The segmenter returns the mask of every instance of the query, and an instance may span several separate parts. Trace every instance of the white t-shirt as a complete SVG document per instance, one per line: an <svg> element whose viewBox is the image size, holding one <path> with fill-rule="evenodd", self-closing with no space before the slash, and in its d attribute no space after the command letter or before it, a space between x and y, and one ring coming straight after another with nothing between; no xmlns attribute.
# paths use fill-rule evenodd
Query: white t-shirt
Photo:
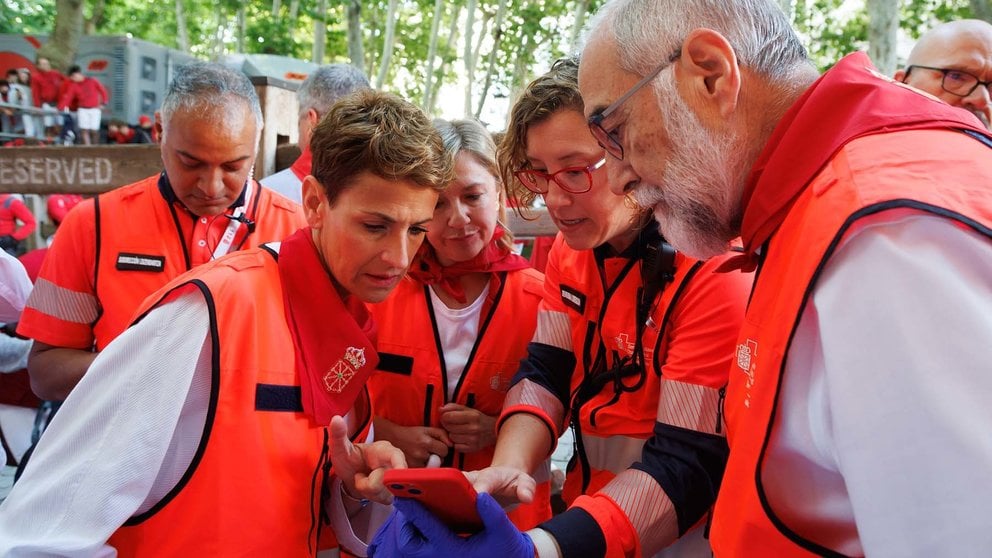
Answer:
<svg viewBox="0 0 992 558"><path fill-rule="evenodd" d="M298 203L302 203L302 182L289 167L264 178L259 181L262 185Z"/></svg>
<svg viewBox="0 0 992 558"><path fill-rule="evenodd" d="M436 294L433 288L429 289L443 354L447 379L447 399L450 400L455 392L478 336L482 308L488 295L489 287L488 282L481 294L469 306L459 309L450 309Z"/></svg>
<svg viewBox="0 0 992 558"><path fill-rule="evenodd" d="M32 288L32 283L24 267L18 259L4 251L0 249L0 323L13 323L19 321L20 315Z"/></svg>

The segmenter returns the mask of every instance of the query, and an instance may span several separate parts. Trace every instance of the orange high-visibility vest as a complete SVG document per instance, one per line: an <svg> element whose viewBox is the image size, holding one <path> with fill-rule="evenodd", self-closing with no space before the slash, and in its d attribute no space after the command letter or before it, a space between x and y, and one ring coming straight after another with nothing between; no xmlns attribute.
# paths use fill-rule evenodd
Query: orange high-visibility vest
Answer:
<svg viewBox="0 0 992 558"><path fill-rule="evenodd" d="M710 540L717 557L838 555L835 551L813 541L815 526L806 526L807 533L785 523L764 495L761 483L766 448L776 433L775 416L792 336L798 326L802 309L814 289L819 276L847 231L865 216L892 211L914 211L950 219L992 238L992 160L988 146L956 130L924 130L867 136L850 142L830 161L802 193L768 244L739 340L736 363L732 368L725 406L730 456L715 508ZM921 172L921 160L931 172Z"/></svg>
<svg viewBox="0 0 992 558"><path fill-rule="evenodd" d="M379 369L367 383L377 415L403 426L423 426L440 427L439 407L450 402L467 406L491 416L499 415L508 388L536 328L537 309L543 294L543 275L531 268L500 274L501 280L481 318L477 340L455 392L449 400L447 393L447 378L436 332L437 328L427 286L406 278L385 301L371 306L378 328L377 347L380 358ZM533 503L519 505L509 514L519 528L528 529L551 517L549 480L547 462L536 478L538 485ZM468 471L483 469L491 464L495 446L469 454L455 453L450 459L452 466Z"/></svg>
<svg viewBox="0 0 992 558"><path fill-rule="evenodd" d="M211 315L213 363L212 388L204 434L190 468L176 487L148 512L130 519L109 540L121 556L257 556L294 558L315 555L315 549L336 548L330 526L322 523L321 492L329 482L328 427L316 424L303 411L300 401L300 380L294 366L294 346L284 313L284 302L277 260L263 248L235 254L187 274L162 291L164 295L146 302L146 307L169 300L174 294L198 289L206 299ZM369 401L365 391L351 410L357 420L353 440L365 441L371 420ZM327 319L350 319L349 315Z"/></svg>

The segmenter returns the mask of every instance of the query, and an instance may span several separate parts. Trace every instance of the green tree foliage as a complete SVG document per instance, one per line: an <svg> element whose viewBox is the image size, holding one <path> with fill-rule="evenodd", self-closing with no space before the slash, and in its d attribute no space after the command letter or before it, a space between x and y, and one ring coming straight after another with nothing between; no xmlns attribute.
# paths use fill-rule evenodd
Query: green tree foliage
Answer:
<svg viewBox="0 0 992 558"><path fill-rule="evenodd" d="M206 58L235 52L241 42L246 53L280 54L308 60L312 54L314 22L321 19L326 27L325 62L348 62L346 0L329 0L326 15L317 14L318 0L180 0L185 16L191 53ZM500 29L494 29L499 0L477 0L475 37L485 28L479 45L473 91L482 92L488 78L490 95L511 96L558 57L565 55L571 46L576 11L582 0L507 0L506 16ZM793 0L793 20L817 65L823 70L850 51L867 48L868 20L864 2L845 0ZM395 40L384 87L420 104L424 95L435 0L400 0L397 9ZM104 0L103 17L94 31L101 34L125 34L174 48L179 47L175 0ZM446 0L441 11L436 57L432 67L434 83L454 84L463 70L462 60L466 0ZM914 40L936 22L971 16L990 4L989 0L901 0L901 29ZM51 34L57 0L0 0L0 32ZM365 71L372 78L378 72L385 34L388 0L362 0L361 20ZM605 0L586 0L587 14L592 15ZM85 16L91 17L99 0L85 0ZM496 43L494 72L487 76L489 57ZM237 13L244 11L244 28L239 27Z"/></svg>
<svg viewBox="0 0 992 558"><path fill-rule="evenodd" d="M0 0L0 33L24 33L35 34L50 33L54 22L55 0Z"/></svg>
<svg viewBox="0 0 992 558"><path fill-rule="evenodd" d="M812 59L821 70L825 70L843 56L857 50L867 50L868 32L868 13L864 2L852 2L845 0L796 0L794 5L793 24L804 39ZM900 29L914 40L938 22L973 17L968 0L902 0Z"/></svg>

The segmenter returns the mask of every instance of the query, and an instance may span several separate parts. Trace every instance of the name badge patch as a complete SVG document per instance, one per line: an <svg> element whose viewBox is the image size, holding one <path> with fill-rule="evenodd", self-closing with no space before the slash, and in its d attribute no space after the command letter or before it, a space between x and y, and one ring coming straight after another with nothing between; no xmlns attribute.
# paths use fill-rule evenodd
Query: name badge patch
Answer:
<svg viewBox="0 0 992 558"><path fill-rule="evenodd" d="M566 285L560 285L561 298L564 304L582 314L584 313L586 302L586 295L579 291Z"/></svg>
<svg viewBox="0 0 992 558"><path fill-rule="evenodd" d="M122 253L118 254L116 265L117 270L135 271L158 272L164 271L165 256L146 255L131 253Z"/></svg>

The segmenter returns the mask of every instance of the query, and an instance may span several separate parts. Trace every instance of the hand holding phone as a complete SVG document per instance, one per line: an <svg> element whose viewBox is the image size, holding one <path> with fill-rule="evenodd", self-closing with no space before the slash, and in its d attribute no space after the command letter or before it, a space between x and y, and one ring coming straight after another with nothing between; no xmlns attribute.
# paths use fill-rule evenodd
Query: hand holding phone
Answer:
<svg viewBox="0 0 992 558"><path fill-rule="evenodd" d="M390 469L385 472L383 479L386 489L396 497L410 498L416 500L435 515L454 532L461 534L477 533L483 526L476 507L477 494L472 485L460 470L453 468L409 468L407 469Z"/></svg>

